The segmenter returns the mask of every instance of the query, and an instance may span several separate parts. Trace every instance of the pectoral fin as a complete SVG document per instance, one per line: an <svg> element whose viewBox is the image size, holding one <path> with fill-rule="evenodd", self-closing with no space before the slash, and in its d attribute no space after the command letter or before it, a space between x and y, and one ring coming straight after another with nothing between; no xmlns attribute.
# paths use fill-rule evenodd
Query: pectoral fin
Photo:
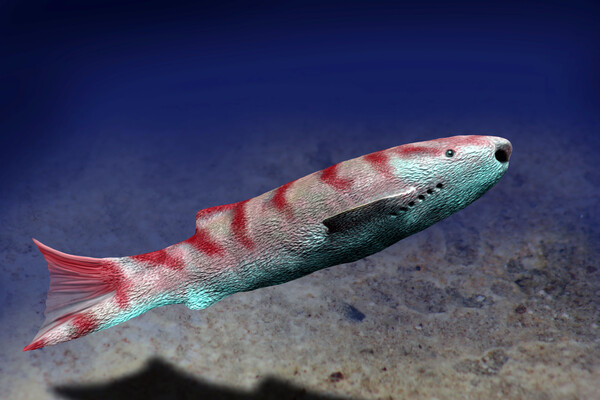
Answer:
<svg viewBox="0 0 600 400"><path fill-rule="evenodd" d="M415 193L415 188L412 187L401 193L379 199L347 210L324 220L323 224L328 228L330 233L345 231L375 220L391 216L397 216L408 210L408 203L414 200L411 195Z"/></svg>

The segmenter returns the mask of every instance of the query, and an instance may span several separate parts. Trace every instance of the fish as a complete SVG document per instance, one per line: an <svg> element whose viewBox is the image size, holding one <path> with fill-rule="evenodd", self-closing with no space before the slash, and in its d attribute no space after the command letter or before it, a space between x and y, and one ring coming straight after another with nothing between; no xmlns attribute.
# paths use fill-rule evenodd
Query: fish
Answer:
<svg viewBox="0 0 600 400"><path fill-rule="evenodd" d="M428 227L462 209L480 197L497 183L507 170L513 147L508 140L497 136L462 135L401 145L347 160L293 181L251 199L200 210L196 216L195 234L188 239L160 250L134 256L97 258L65 254L33 239L48 264L50 282L45 311L45 321L24 352L72 340L117 325L157 307L172 304L183 304L193 310L204 309L232 294L284 283L329 267L362 259Z"/></svg>

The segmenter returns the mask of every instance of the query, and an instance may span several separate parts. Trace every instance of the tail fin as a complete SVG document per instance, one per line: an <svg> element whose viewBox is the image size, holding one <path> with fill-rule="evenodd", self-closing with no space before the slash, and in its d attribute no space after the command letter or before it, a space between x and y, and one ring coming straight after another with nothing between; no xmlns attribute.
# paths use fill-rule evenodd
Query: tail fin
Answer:
<svg viewBox="0 0 600 400"><path fill-rule="evenodd" d="M123 277L112 259L84 257L66 254L53 249L33 239L48 263L50 275L50 283L45 312L46 320L32 341L23 351L38 349L46 346L77 338L92 332L114 325L114 323L107 324L105 320L101 323L97 316L98 309L102 307L105 312L108 307L107 300L116 296L119 302L119 288L122 284Z"/></svg>

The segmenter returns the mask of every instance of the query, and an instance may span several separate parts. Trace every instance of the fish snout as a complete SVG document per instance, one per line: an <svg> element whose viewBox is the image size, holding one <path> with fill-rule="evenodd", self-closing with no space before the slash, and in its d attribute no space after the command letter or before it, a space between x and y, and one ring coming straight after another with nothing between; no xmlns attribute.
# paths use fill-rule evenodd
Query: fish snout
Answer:
<svg viewBox="0 0 600 400"><path fill-rule="evenodd" d="M512 146L510 142L506 139L499 137L489 137L494 145L494 156L497 161L503 164L508 162L510 158L512 151Z"/></svg>

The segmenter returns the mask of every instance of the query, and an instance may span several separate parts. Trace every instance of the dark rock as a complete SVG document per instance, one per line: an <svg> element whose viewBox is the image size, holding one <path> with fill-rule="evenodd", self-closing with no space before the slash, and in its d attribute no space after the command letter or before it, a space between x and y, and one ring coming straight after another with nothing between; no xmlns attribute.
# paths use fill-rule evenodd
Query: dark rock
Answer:
<svg viewBox="0 0 600 400"><path fill-rule="evenodd" d="M365 316L366 315L353 306L349 304L345 304L345 316L352 321L361 322L364 320Z"/></svg>
<svg viewBox="0 0 600 400"><path fill-rule="evenodd" d="M344 379L344 378L343 374L339 371L332 373L329 377L329 381L332 382L339 382L339 381Z"/></svg>
<svg viewBox="0 0 600 400"><path fill-rule="evenodd" d="M527 310L526 306L522 304L520 304L515 308L515 312L519 314L524 314Z"/></svg>

